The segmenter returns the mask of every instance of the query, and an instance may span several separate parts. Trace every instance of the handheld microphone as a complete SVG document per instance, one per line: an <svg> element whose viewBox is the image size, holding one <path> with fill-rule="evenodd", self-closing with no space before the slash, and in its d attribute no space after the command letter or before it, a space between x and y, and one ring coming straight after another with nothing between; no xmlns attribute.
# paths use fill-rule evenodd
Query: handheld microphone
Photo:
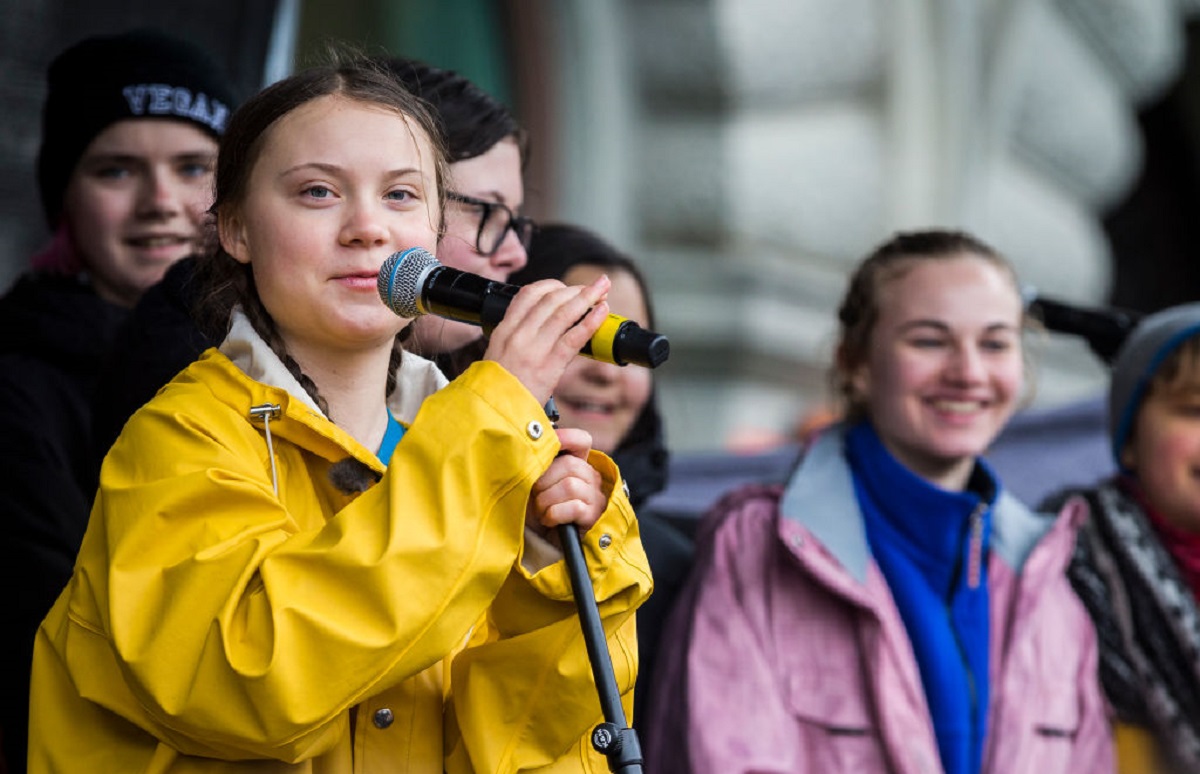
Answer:
<svg viewBox="0 0 1200 774"><path fill-rule="evenodd" d="M1123 309L1113 308L1082 307L1047 297L1033 290L1028 305L1029 310L1051 331L1079 336L1085 340L1094 354L1107 364L1111 365L1123 342L1142 316L1138 313Z"/></svg>
<svg viewBox="0 0 1200 774"><path fill-rule="evenodd" d="M414 247L391 255L383 264L378 275L378 292L385 305L400 317L412 318L428 314L480 326L490 332L503 318L508 306L519 290L519 286L486 279L480 276L445 266L426 250ZM669 342L665 336L642 328L626 318L611 314L582 349L581 354L601 361L623 366L630 363L654 369L669 357Z"/></svg>

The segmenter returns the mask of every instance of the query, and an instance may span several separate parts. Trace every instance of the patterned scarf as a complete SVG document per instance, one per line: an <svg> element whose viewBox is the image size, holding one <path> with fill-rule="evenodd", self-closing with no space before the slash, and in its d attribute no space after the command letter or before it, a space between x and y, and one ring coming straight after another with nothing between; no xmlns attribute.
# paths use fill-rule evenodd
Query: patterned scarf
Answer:
<svg viewBox="0 0 1200 774"><path fill-rule="evenodd" d="M1120 720L1152 729L1167 759L1181 771L1200 772L1200 609L1193 591L1135 497L1115 478L1091 490L1080 492L1090 504L1091 516L1079 537L1069 572L1072 584L1094 619L1100 643L1100 670L1103 687Z"/></svg>
<svg viewBox="0 0 1200 774"><path fill-rule="evenodd" d="M1132 479L1122 479L1122 487L1137 499L1155 530L1158 534L1162 543L1174 559L1184 578L1195 596L1200 594L1200 535L1182 530L1172 525L1165 520L1148 504L1142 488Z"/></svg>

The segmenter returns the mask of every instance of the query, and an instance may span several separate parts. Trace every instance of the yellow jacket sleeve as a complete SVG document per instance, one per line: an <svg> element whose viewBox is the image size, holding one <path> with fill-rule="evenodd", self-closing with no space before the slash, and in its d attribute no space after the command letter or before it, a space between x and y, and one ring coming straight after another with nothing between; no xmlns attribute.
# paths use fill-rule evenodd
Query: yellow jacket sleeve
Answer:
<svg viewBox="0 0 1200 774"><path fill-rule="evenodd" d="M265 757L293 761L321 754L348 733L349 707L414 675L458 649L504 588L538 579L514 578L529 489L559 449L554 434L528 431L545 414L519 383L496 364L479 364L466 376L427 399L379 483L347 503L330 494L323 474L348 443L334 426L280 392L250 395L250 401L275 400L283 406L275 443L280 493L274 492L262 435L231 402L214 397L221 379L178 380L133 419L104 466L102 488L65 603L66 616L47 619L48 635L82 697L124 717L186 754L220 758ZM497 741L516 736L520 719L492 721ZM629 530L628 507L609 518L613 529ZM631 686L631 658L624 657L621 677ZM522 671L529 676L543 673L540 662ZM627 605L632 595L623 589L612 593ZM628 578L629 569L605 573ZM467 659L465 674L479 673Z"/></svg>
<svg viewBox="0 0 1200 774"><path fill-rule="evenodd" d="M1118 774L1170 774L1170 768L1163 761L1161 752L1152 733L1144 727L1116 721L1113 728L1117 767Z"/></svg>
<svg viewBox="0 0 1200 774"><path fill-rule="evenodd" d="M590 730L604 720L565 563L560 561L531 575L519 561L505 582L489 612L487 631L478 633L471 646L456 658L452 670L452 710L446 737L450 752L445 770L450 774L484 771L556 771L608 771L607 761L590 747ZM632 718L632 694L637 667L634 611L651 591L651 577L632 509L611 460L595 451L588 460L601 472L610 495L608 507L598 522L581 539L593 587L583 591L596 597L627 721ZM499 722L493 713L501 705L512 709ZM506 726L503 734L496 734L498 722Z"/></svg>

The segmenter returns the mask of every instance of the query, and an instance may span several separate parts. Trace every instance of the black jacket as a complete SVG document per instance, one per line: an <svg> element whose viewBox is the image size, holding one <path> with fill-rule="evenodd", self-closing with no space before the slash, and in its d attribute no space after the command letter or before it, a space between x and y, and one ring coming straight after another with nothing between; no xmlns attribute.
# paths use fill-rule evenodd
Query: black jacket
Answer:
<svg viewBox="0 0 1200 774"><path fill-rule="evenodd" d="M194 278L196 264L194 258L188 257L174 263L161 280L144 293L128 319L116 333L106 365L96 386L93 408L94 453L93 486L98 482L99 463L116 440L128 419L176 375L208 348L220 344L220 338L206 335L196 323L192 312L197 294Z"/></svg>
<svg viewBox="0 0 1200 774"><path fill-rule="evenodd" d="M642 540L654 579L653 593L637 611L637 631L639 655L639 669L635 687L634 728L641 733L642 722L649 717L649 707L653 699L649 692L654 683L653 670L661 648L660 637L663 626L691 567L693 548L690 538L644 504L648 499L666 486L668 456L656 396L652 395L636 422L612 456L630 490L629 496L637 516ZM665 643L668 648L682 645L678 643Z"/></svg>
<svg viewBox="0 0 1200 774"><path fill-rule="evenodd" d="M28 686L33 638L41 621L70 577L90 511L94 490L81 483L91 479L91 405L93 388L112 337L128 311L99 298L89 284L73 279L32 274L22 277L0 301L0 477L3 492L0 521L0 564L7 579L8 596L0 609L0 659L0 723L4 730L5 755L13 772L24 771Z"/></svg>

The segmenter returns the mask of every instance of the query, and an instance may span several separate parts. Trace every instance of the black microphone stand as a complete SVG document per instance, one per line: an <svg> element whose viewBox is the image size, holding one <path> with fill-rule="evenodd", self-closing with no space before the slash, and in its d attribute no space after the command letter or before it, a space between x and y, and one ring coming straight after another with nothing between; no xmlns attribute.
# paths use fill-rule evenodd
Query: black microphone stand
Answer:
<svg viewBox="0 0 1200 774"><path fill-rule="evenodd" d="M575 524L560 524L557 529L564 554L585 643L605 722L594 728L591 739L594 748L607 757L609 771L641 774L643 758L637 734L627 723L594 593L588 573L578 530ZM544 407L549 419L556 426L560 415L552 396Z"/></svg>
<svg viewBox="0 0 1200 774"><path fill-rule="evenodd" d="M1143 315L1139 312L1120 308L1085 306L1055 299L1041 294L1034 288L1026 288L1024 292L1027 298L1027 309L1039 319L1047 330L1079 336L1084 339L1093 353L1104 364L1111 367L1124 342Z"/></svg>

